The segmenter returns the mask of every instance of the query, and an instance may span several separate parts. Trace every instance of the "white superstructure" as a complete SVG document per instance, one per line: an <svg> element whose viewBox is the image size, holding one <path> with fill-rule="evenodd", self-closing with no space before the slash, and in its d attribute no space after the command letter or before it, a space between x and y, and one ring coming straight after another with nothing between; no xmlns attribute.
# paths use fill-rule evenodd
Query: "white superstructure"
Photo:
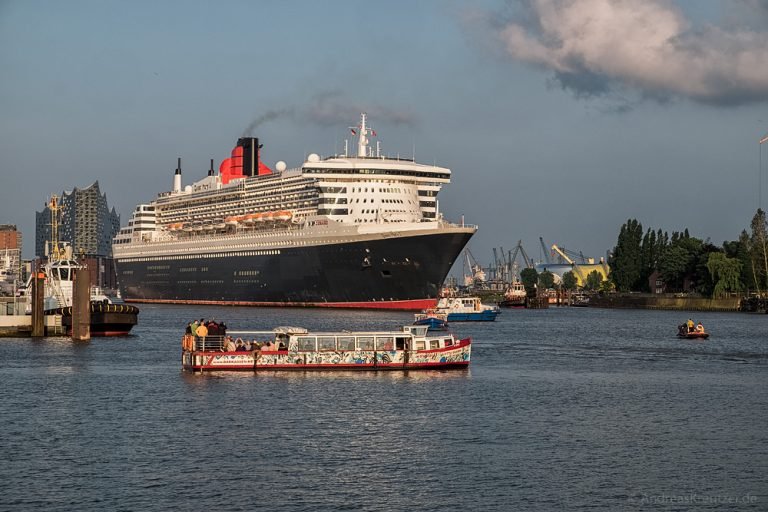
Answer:
<svg viewBox="0 0 768 512"><path fill-rule="evenodd" d="M302 237L326 239L332 231L342 235L439 229L447 225L438 212L437 195L443 185L450 182L451 172L448 168L416 163L412 160L382 156L379 149L374 153L369 146L369 137L375 133L367 124L366 114L362 114L360 125L352 131L358 136L358 149L356 157L345 154L322 158L313 152L299 168L287 169L282 161L277 163L276 172L255 176L240 176L232 180L212 172L205 178L182 187L180 168L175 172L172 191L162 193L151 203L138 205L127 225L121 229L114 241L113 248L116 259L146 255L175 247L183 251L200 245L202 238L215 245L214 241L232 242L243 237L256 238L271 245L282 239L293 245Z"/></svg>

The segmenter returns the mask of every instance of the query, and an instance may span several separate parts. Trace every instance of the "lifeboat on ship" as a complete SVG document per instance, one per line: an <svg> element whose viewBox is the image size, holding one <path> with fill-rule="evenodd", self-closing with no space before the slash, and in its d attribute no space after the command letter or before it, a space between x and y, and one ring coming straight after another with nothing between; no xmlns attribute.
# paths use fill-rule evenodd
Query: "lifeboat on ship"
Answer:
<svg viewBox="0 0 768 512"><path fill-rule="evenodd" d="M291 211L281 210L276 213L275 218L280 221L285 222L289 221L291 220L293 215Z"/></svg>
<svg viewBox="0 0 768 512"><path fill-rule="evenodd" d="M229 216L224 219L224 224L232 226L236 226L239 224L240 218L241 217L233 216Z"/></svg>

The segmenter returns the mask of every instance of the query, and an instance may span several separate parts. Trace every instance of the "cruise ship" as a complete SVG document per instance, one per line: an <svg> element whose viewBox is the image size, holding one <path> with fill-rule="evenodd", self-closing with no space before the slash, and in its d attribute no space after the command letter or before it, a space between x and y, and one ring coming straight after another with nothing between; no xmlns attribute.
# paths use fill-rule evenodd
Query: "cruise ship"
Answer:
<svg viewBox="0 0 768 512"><path fill-rule="evenodd" d="M359 124L350 130L357 139L357 155L344 154L322 158L313 152L299 168L290 169L280 160L272 170L260 160L260 139L243 136L216 173L212 162L207 177L183 187L180 159L171 191L161 193L152 202L138 205L128 223L114 239L113 248L121 294L126 301L164 303L293 306L419 310L434 306L446 275L478 227L448 222L439 211L437 196L443 185L450 183L451 171L444 167L420 164L411 159L383 157L378 140L374 151L369 139L376 136L363 113Z"/></svg>

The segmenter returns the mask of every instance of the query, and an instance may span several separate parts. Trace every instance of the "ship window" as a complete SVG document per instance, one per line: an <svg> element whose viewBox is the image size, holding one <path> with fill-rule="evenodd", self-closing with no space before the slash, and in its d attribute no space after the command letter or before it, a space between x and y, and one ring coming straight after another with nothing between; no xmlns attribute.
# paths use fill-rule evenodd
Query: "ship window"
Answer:
<svg viewBox="0 0 768 512"><path fill-rule="evenodd" d="M350 336L343 337L337 337L338 350L350 350L350 351L355 349L355 338Z"/></svg>
<svg viewBox="0 0 768 512"><path fill-rule="evenodd" d="M374 337L357 337L357 344L358 350L372 350L374 347Z"/></svg>
<svg viewBox="0 0 768 512"><path fill-rule="evenodd" d="M315 342L315 337L298 337L298 351L316 351Z"/></svg>
<svg viewBox="0 0 768 512"><path fill-rule="evenodd" d="M335 337L318 337L318 351L331 351L335 350Z"/></svg>
<svg viewBox="0 0 768 512"><path fill-rule="evenodd" d="M424 350L425 348L425 343L423 340L419 340L415 342L415 350Z"/></svg>
<svg viewBox="0 0 768 512"><path fill-rule="evenodd" d="M439 340L430 340L430 349L436 349L440 348L439 345Z"/></svg>
<svg viewBox="0 0 768 512"><path fill-rule="evenodd" d="M376 337L376 349L379 350L386 350L384 351L392 350L394 346L394 339L391 337Z"/></svg>
<svg viewBox="0 0 768 512"><path fill-rule="evenodd" d="M407 338L402 337L398 337L397 339L396 337L396 342L395 346L396 350L404 350L406 344Z"/></svg>
<svg viewBox="0 0 768 512"><path fill-rule="evenodd" d="M453 344L453 340L450 338L445 338L444 341L444 346L447 347L452 346Z"/></svg>

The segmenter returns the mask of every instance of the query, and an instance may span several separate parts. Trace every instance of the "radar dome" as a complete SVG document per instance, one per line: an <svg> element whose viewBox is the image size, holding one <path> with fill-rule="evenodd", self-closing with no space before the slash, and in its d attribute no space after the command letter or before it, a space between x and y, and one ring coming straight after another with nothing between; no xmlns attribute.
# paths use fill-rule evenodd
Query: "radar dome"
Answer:
<svg viewBox="0 0 768 512"><path fill-rule="evenodd" d="M321 161L319 155L313 153L308 156L308 161L314 163Z"/></svg>
<svg viewBox="0 0 768 512"><path fill-rule="evenodd" d="M186 194L187 193L191 193L192 191L192 187L191 185L187 185L184 190Z"/></svg>
<svg viewBox="0 0 768 512"><path fill-rule="evenodd" d="M275 166L275 167L277 171L282 172L286 170L287 166L285 162L283 161L278 161Z"/></svg>

